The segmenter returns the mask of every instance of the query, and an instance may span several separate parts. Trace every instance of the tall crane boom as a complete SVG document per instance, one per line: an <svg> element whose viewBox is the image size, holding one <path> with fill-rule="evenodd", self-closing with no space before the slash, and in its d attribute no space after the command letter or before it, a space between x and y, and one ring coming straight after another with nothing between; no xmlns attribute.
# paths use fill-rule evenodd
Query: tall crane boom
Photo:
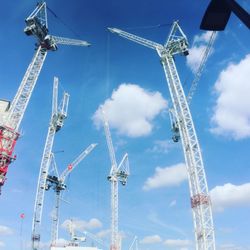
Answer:
<svg viewBox="0 0 250 250"><path fill-rule="evenodd" d="M91 44L85 41L80 40L76 39L64 38L65 37L51 36L47 36L48 39L51 40L49 39L53 40L54 43L63 45L67 45L82 46L87 46L87 47L91 45Z"/></svg>
<svg viewBox="0 0 250 250"><path fill-rule="evenodd" d="M67 168L63 171L60 177L60 180L64 182L66 178L69 174L70 173L76 168L74 167L77 167L84 158L98 145L95 143L94 143L90 145L73 161L73 162L69 164Z"/></svg>
<svg viewBox="0 0 250 250"><path fill-rule="evenodd" d="M129 248L129 250L138 250L138 238L139 237L135 236Z"/></svg>
<svg viewBox="0 0 250 250"><path fill-rule="evenodd" d="M105 133L107 144L108 146L109 154L112 166L111 168L110 175L116 171L117 169L117 163L116 159L115 152L113 145L112 139L109 127L109 124L105 113L103 109L102 108L103 118L103 122Z"/></svg>
<svg viewBox="0 0 250 250"><path fill-rule="evenodd" d="M110 173L108 177L108 179L111 183L111 244L110 249L113 250L120 250L121 248L119 239L118 222L118 181L120 181L122 185L126 185L128 176L129 174L129 169L128 154L126 153L117 167L117 165L114 148L113 145L110 131L107 117L106 116L103 109L102 108L103 116L103 122L106 139L109 151L109 154L111 162L112 167L111 165Z"/></svg>
<svg viewBox="0 0 250 250"><path fill-rule="evenodd" d="M177 22L174 22L167 40L164 46L154 46L155 49L160 57L166 77L168 86L174 109L175 117L176 115L178 130L179 128L187 168L191 198L191 205L193 214L196 244L196 250L215 250L215 243L213 221L211 207L211 203L208 190L204 167L199 144L189 107L176 67L174 60L174 55L180 54L185 56L188 55L188 42L182 30ZM116 32L117 29L109 28L113 32L134 42L139 43L147 47L151 44L148 40L144 43L142 38L136 36L120 30Z"/></svg>
<svg viewBox="0 0 250 250"><path fill-rule="evenodd" d="M58 37L49 35L48 30L48 26L46 6L45 2L38 3L35 9L25 21L26 25L24 31L28 36L32 35L36 37L37 41L36 46L36 51L31 62L28 67L12 103L8 111L7 117L0 126L0 189L4 185L9 165L17 157L13 156L14 148L19 137L19 133L18 130L31 96L44 62L48 51L53 51L57 50L57 44L84 46L89 46L89 42L78 40Z"/></svg>
<svg viewBox="0 0 250 250"><path fill-rule="evenodd" d="M49 190L53 185L53 189L55 192L55 200L54 213L52 217L51 239L51 245L54 246L56 245L56 242L58 238L59 215L59 211L60 203L61 192L65 190L67 187L65 181L66 177L82 162L82 160L86 158L86 156L90 154L93 149L98 145L96 143L88 146L72 163L71 162L59 177L58 173L57 168L55 163L53 153L52 155L53 161L56 174L55 176L49 175L47 176L46 183L46 190Z"/></svg>
<svg viewBox="0 0 250 250"><path fill-rule="evenodd" d="M57 106L58 92L58 78L55 77L54 80L53 91L52 108L52 112L49 125L47 136L43 153L38 181L36 196L35 200L34 213L32 228L32 248L35 250L39 250L40 234L40 229L43 209L44 197L46 186L46 181L51 160L51 154L55 135L62 127L67 116L68 103L69 99L69 93L64 93L62 101L60 107Z"/></svg>
<svg viewBox="0 0 250 250"><path fill-rule="evenodd" d="M197 88L198 83L205 67L206 62L210 54L218 32L214 31L212 32L205 50L202 56L201 61L196 73L195 72L195 77L191 84L191 86L189 92L187 96L187 101L190 106L190 104L191 102L194 94Z"/></svg>

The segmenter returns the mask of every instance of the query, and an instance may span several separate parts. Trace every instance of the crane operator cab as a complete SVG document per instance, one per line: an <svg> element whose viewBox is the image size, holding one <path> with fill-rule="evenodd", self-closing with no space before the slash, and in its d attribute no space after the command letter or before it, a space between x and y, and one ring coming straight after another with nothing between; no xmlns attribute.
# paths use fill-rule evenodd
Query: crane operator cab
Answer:
<svg viewBox="0 0 250 250"><path fill-rule="evenodd" d="M189 55L188 46L187 40L184 38L182 39L181 39L179 43L179 47L181 52L184 56L188 56Z"/></svg>
<svg viewBox="0 0 250 250"><path fill-rule="evenodd" d="M125 186L127 182L127 179L128 175L125 171L121 170L118 174L120 181L123 186Z"/></svg>
<svg viewBox="0 0 250 250"><path fill-rule="evenodd" d="M174 142L179 142L180 137L179 128L177 122L173 122L172 125L172 130L173 134L172 139Z"/></svg>

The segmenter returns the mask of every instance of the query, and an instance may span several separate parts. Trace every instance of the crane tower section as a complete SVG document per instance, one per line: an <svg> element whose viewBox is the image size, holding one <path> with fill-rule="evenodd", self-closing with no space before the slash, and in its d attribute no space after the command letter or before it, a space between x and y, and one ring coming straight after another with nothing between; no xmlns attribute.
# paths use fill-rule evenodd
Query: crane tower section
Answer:
<svg viewBox="0 0 250 250"><path fill-rule="evenodd" d="M174 56L179 54L186 56L188 55L188 42L186 37L179 25L178 22L174 22L167 40L164 45L159 44L115 28L109 28L110 31L119 35L120 36L150 48L156 50L160 58L165 73L170 94L174 109L173 110L173 114L176 121L176 129L178 129L182 143L187 168L191 200L191 204L193 216L196 245L196 250L215 250L215 243L213 222L211 205L205 173L201 152L193 121L187 100L175 65Z"/></svg>
<svg viewBox="0 0 250 250"><path fill-rule="evenodd" d="M69 99L69 94L64 92L63 98L59 107L57 102L58 96L58 78L54 78L53 92L52 111L46 140L42 158L41 163L39 176L38 180L36 196L34 210L34 214L32 228L32 248L35 250L39 250L40 234L40 230L42 215L44 200L44 196L46 187L46 183L49 167L50 166L52 149L55 135L62 127L67 116L68 103Z"/></svg>
<svg viewBox="0 0 250 250"><path fill-rule="evenodd" d="M104 110L102 110L103 114L103 122L106 139L108 147L111 164L110 175L106 178L110 181L111 185L111 241L110 250L119 250L121 249L119 236L118 221L118 182L119 182L124 186L126 185L128 176L129 176L129 169L128 154L126 153L123 157L119 165L117 165L117 164L114 147L113 146L111 135L107 118L104 112Z"/></svg>
<svg viewBox="0 0 250 250"><path fill-rule="evenodd" d="M59 176L53 152L51 155L51 165L52 163L54 169L55 175L47 175L46 182L46 186L45 190L49 190L52 187L55 192L55 198L54 213L52 217L51 239L51 246L56 246L56 243L58 238L59 216L59 210L60 204L61 192L67 189L66 180L67 176L85 159L97 145L98 144L91 144L72 162L70 163L60 176Z"/></svg>

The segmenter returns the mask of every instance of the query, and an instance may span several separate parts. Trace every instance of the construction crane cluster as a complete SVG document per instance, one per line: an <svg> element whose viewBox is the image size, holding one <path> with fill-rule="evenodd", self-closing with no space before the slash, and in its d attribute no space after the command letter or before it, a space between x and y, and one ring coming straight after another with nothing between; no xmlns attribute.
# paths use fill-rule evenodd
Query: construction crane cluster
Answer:
<svg viewBox="0 0 250 250"><path fill-rule="evenodd" d="M193 216L196 250L215 250L215 238L211 204L201 150L189 106L215 40L216 32L212 33L207 47L202 58L200 66L191 85L190 92L186 96L174 61L177 55L185 56L189 54L187 37L176 20L172 25L169 35L165 44L160 44L135 35L116 28L108 28L109 31L129 40L154 50L158 55L165 74L173 108L170 109L170 119L174 142L181 141L187 169L190 193L191 207ZM35 53L27 69L16 94L12 102L4 101L4 112L0 118L0 188L4 185L9 166L16 158L14 151L16 143L20 135L19 129L26 109L40 73L48 51L56 51L59 45L91 46L87 41L59 37L49 34L46 2L37 3L36 9L25 19L26 26L24 30L25 34L36 38ZM58 105L58 90L59 80L55 76L53 86L52 110L46 139L41 162L34 207L34 213L32 227L32 250L40 250L42 216L46 191L53 190L55 194L54 210L51 227L51 247L55 247L58 239L59 217L59 210L62 193L67 189L66 179L69 175L92 151L97 146L96 142L91 144L73 161L60 174L56 162L53 146L55 136L61 130L68 115L69 94L64 91L62 99ZM108 120L108 110L102 109L104 129L111 165L107 179L111 186L111 228L110 250L121 250L121 238L119 234L118 218L118 186L120 182L124 187L130 174L127 152L118 165L117 163ZM95 235L87 232L80 238L75 235L73 224L70 228L71 240L71 246L78 246L80 241L85 241L87 236L98 241ZM136 236L129 249L138 249L138 240Z"/></svg>

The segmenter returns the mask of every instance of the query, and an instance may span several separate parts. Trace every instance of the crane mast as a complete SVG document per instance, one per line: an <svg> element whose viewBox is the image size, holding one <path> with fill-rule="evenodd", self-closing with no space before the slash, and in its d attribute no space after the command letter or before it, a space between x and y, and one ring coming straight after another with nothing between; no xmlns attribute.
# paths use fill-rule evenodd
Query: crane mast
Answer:
<svg viewBox="0 0 250 250"><path fill-rule="evenodd" d="M118 167L117 164L115 154L108 122L107 118L105 115L104 110L102 110L103 114L103 122L106 139L109 151L109 154L111 162L111 168L110 173L107 179L111 182L111 244L110 249L113 250L119 250L122 248L121 247L119 243L118 218L118 181L120 181L122 185L126 185L127 180L129 173L129 171L128 154L126 153Z"/></svg>
<svg viewBox="0 0 250 250"><path fill-rule="evenodd" d="M201 152L193 121L189 107L176 67L174 59L174 55L180 54L185 56L188 55L188 42L186 37L179 25L178 22L174 22L167 40L165 44L161 45L115 28L109 28L110 31L132 41L150 48L154 48L160 57L167 81L170 94L174 109L174 116L177 120L177 124L181 139L187 168L191 200L191 204L195 231L196 247L197 250L215 250L215 243L214 230L211 205L205 173Z"/></svg>
<svg viewBox="0 0 250 250"><path fill-rule="evenodd" d="M19 137L19 127L23 117L31 96L44 62L48 51L56 51L58 44L68 45L87 46L91 45L88 42L84 41L48 35L48 28L46 2L40 2L35 9L25 21L26 22L26 26L24 30L25 34L29 36L31 35L35 36L37 40L36 47L36 51L27 69L16 94L11 104L6 117L0 126L0 189L4 185L9 164L17 158L13 154L15 145Z"/></svg>
<svg viewBox="0 0 250 250"><path fill-rule="evenodd" d="M68 103L69 99L69 93L64 93L62 101L60 106L58 107L57 101L58 91L58 78L55 77L54 80L53 91L52 112L49 125L47 136L43 153L38 181L36 196L35 202L34 213L32 228L32 248L35 250L39 249L40 235L40 229L43 209L44 197L46 186L46 181L51 160L51 154L55 135L62 127L67 116Z"/></svg>
<svg viewBox="0 0 250 250"><path fill-rule="evenodd" d="M54 159L54 155L52 154L53 161L54 167L56 170L56 175L52 176L53 175L47 175L46 182L46 190L49 190L52 186L55 193L55 200L54 213L52 217L51 241L51 246L55 246L58 238L59 217L59 208L60 204L61 192L65 190L67 187L65 181L65 180L70 173L79 165L86 156L90 154L93 149L98 145L96 144L90 144L72 163L71 162L59 177L57 169Z"/></svg>

